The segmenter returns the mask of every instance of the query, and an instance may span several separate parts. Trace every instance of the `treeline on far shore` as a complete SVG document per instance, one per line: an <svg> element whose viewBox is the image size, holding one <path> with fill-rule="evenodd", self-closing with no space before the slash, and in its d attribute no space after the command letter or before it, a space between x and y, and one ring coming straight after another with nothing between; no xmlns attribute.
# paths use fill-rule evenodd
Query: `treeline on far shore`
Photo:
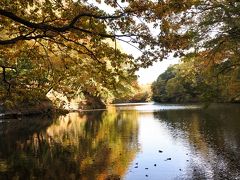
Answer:
<svg viewBox="0 0 240 180"><path fill-rule="evenodd" d="M227 61L216 64L207 64L202 61L198 59L190 58L185 58L178 64L171 66L152 83L152 100L158 102L179 102L177 103L186 102L240 102L240 68L228 68L233 66L232 61Z"/></svg>

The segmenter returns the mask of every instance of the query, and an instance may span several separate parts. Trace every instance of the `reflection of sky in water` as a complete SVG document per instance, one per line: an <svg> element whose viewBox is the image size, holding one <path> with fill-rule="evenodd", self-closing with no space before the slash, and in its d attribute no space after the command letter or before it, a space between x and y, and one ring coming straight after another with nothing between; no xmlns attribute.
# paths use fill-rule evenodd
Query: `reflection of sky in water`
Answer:
<svg viewBox="0 0 240 180"><path fill-rule="evenodd" d="M203 109L197 105L160 104L148 103L140 104L122 104L115 107L109 107L108 111L92 111L81 113L71 113L54 120L40 117L33 119L10 120L0 123L0 179L11 179L35 177L39 179L83 179L87 180L117 178L121 177L128 180L134 180L149 179L153 180L180 179L240 179L240 120L240 105L224 105Z"/></svg>
<svg viewBox="0 0 240 180"><path fill-rule="evenodd" d="M136 110L141 111L145 111L149 112L161 110L176 110L180 109L178 110L183 109L197 109L201 107L197 105L185 105L187 106L179 105L173 105L175 104L169 105L163 105L149 104L151 105L137 106L135 108Z"/></svg>
<svg viewBox="0 0 240 180"><path fill-rule="evenodd" d="M129 103L125 103L123 104L118 104L116 105L119 109L124 110L136 110L142 112L151 112L165 110L173 110L190 109L199 109L202 107L199 105L193 105L191 104L187 105L171 104L167 104L149 103L135 103L127 104Z"/></svg>
<svg viewBox="0 0 240 180"><path fill-rule="evenodd" d="M187 157L186 152L189 151L183 139L179 140L173 137L164 124L154 119L153 114L145 114L139 117L139 142L141 149L140 153L138 154L136 159L134 160L133 164L130 168L132 172L129 172L126 177L126 179L145 179L147 174L150 179L157 180L161 177L165 179L171 179L175 177L179 174L179 169L185 169ZM133 168L137 165L135 164L138 163L138 168ZM164 151L161 153L159 153L159 150ZM171 158L171 160L166 160L167 158ZM156 166L153 165L156 164Z"/></svg>
<svg viewBox="0 0 240 180"><path fill-rule="evenodd" d="M224 179L224 173L226 179L228 176L231 180L230 174L233 178L239 175L238 169L230 169L228 160L223 152L218 152L220 147L215 147L211 145L213 138L219 138L217 137L209 137L210 135L203 131L206 127L202 127L206 117L202 111L200 114L201 106L195 105L181 105L169 104L165 105L152 103L150 104L138 104L135 106L120 106L120 110L137 110L139 113L139 141L140 151L131 165L124 179L131 179L135 180L148 179L155 180L164 179ZM234 145L238 147L240 146L234 139L230 141L232 142L226 141L227 145L233 143L233 151L235 150ZM154 116L154 112L158 113L159 117ZM161 153L157 152L160 150L164 152ZM215 120L213 117L209 120ZM232 170L235 172L231 175ZM176 116L172 116L175 112ZM224 137L228 137L227 133ZM167 158L171 158L171 160L167 160ZM167 113L168 116L164 117ZM223 112L221 109L219 112Z"/></svg>

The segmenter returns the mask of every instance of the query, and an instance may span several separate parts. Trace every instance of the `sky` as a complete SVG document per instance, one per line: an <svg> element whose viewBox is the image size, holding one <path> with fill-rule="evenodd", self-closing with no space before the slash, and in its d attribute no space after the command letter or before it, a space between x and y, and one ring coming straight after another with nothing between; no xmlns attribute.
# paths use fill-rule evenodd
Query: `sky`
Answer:
<svg viewBox="0 0 240 180"><path fill-rule="evenodd" d="M136 71L136 75L138 75L138 83L142 85L151 83L156 80L158 76L166 70L170 65L175 64L179 62L179 59L171 57L169 57L169 58L162 61L153 63L153 65L149 67L144 69L142 67L137 73ZM120 45L120 49L123 49L125 53L130 54L131 54L135 57L139 57L140 56L140 52L137 49L130 45L121 41L118 41L118 45ZM112 8L103 3L100 4L95 2L95 0L89 0L88 3L91 4L98 6L101 9L106 11L110 13L112 13L114 12L114 8ZM153 34L158 33L153 29L151 29ZM124 4L121 4L120 2L120 4L124 6Z"/></svg>
<svg viewBox="0 0 240 180"><path fill-rule="evenodd" d="M138 79L139 84L141 84L142 85L151 83L156 80L158 76L166 70L169 66L173 64L177 64L179 60L175 58L169 58L159 62L157 62L153 63L153 65L145 69L141 68L136 74L139 76Z"/></svg>
<svg viewBox="0 0 240 180"><path fill-rule="evenodd" d="M173 56L169 56L168 58L162 61L154 62L152 66L150 66L147 68L140 68L140 70L136 72L136 75L138 75L138 81L140 85L143 85L151 83L156 80L158 76L166 70L171 65L179 63L179 58L174 58ZM120 49L124 51L124 52L128 54L132 54L134 57L138 57L139 56L141 52L132 46L124 42L120 41L118 41L118 46L120 46Z"/></svg>

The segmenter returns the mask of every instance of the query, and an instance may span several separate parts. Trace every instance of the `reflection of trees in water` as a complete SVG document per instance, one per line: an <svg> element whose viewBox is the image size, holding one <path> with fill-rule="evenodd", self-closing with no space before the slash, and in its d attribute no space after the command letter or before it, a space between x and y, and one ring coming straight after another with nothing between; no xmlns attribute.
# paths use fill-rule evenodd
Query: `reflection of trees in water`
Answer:
<svg viewBox="0 0 240 180"><path fill-rule="evenodd" d="M114 110L109 112L90 112L84 115L80 115L77 113L72 113L64 117L59 118L46 128L46 126L40 131L35 131L27 132L28 126L22 129L27 135L20 137L21 141L20 145L17 135L12 137L8 134L0 138L4 140L2 146L11 144L7 151L1 146L0 158L5 165L1 173L1 164L0 167L0 178L8 178L19 177L23 179L36 177L44 179L104 179L115 176L119 177L125 174L129 164L133 159L138 149L137 142L138 127L136 119L127 112L118 113Z"/></svg>
<svg viewBox="0 0 240 180"><path fill-rule="evenodd" d="M33 142L35 137L41 138L42 134L41 131L47 127L52 123L51 117L43 117L39 116L37 117L17 119L13 119L0 124L1 129L0 140L0 179L18 179L19 175L21 178L19 179L27 179L31 177L29 172L36 167L34 157L37 156ZM41 145L38 149L44 150ZM30 158L26 157L29 156Z"/></svg>
<svg viewBox="0 0 240 180"><path fill-rule="evenodd" d="M37 116L39 117L30 118L24 117L21 119L14 119L3 121L4 122L0 124L0 130L1 128L0 135L0 159L4 157L4 158L10 156L12 152L12 151L16 151L26 146L27 143L28 145L33 138L32 135L41 134L42 129L45 129L52 124L52 117L44 116Z"/></svg>
<svg viewBox="0 0 240 180"><path fill-rule="evenodd" d="M183 138L189 142L191 150L195 153L194 157L200 155L200 161L189 162L192 170L188 176L193 177L206 178L210 177L216 179L240 177L240 151L239 153L240 146L240 120L239 122L240 110L239 105L228 105L226 106L213 106L205 110L176 110L155 112L154 117L160 120L165 124L166 124L173 136L180 136L177 138Z"/></svg>

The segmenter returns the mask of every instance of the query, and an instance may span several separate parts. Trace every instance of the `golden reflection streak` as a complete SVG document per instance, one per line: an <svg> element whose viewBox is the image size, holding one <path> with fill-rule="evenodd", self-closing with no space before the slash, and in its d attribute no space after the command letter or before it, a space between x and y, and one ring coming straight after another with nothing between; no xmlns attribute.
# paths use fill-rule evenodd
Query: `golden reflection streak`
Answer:
<svg viewBox="0 0 240 180"><path fill-rule="evenodd" d="M54 143L59 143L63 147L67 148L70 146L74 151L74 157L76 161L79 161L79 170L82 175L82 179L89 179L89 174L94 173L90 171L98 171L93 178L100 179L105 179L109 176L114 175L121 177L126 173L129 163L134 159L135 155L138 150L137 143L138 126L137 121L137 113L123 112L119 113L112 107L111 110L104 112L99 120L102 121L97 123L98 127L96 127L90 118L86 115L81 116L77 113L71 113L64 117L60 117L54 124L47 128L46 135L52 139ZM85 129L87 123L92 123L91 129ZM82 143L81 145L83 139L88 140L84 148ZM81 151L86 151L81 155L77 154ZM92 135L89 131L93 131ZM132 139L133 142L129 141Z"/></svg>

